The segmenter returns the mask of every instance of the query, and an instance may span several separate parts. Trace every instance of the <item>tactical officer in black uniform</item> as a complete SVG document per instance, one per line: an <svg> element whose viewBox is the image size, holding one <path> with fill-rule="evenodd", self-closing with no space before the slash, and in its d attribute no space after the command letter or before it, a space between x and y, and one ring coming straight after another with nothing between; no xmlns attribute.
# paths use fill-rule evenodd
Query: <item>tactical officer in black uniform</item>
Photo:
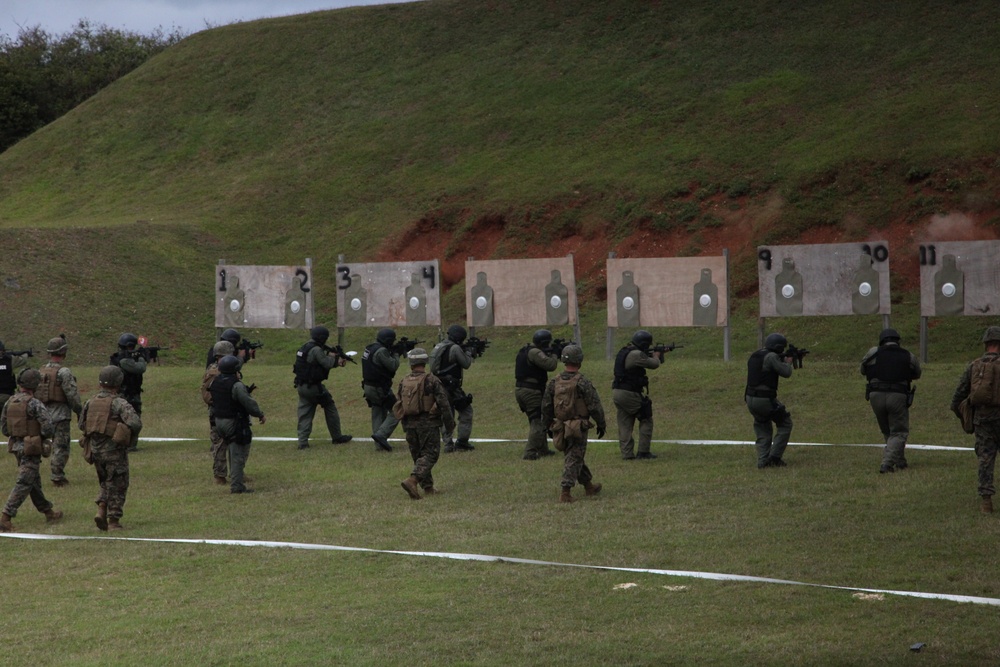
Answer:
<svg viewBox="0 0 1000 667"><path fill-rule="evenodd" d="M790 415L783 404L777 401L779 377L790 377L793 372L789 357L784 356L787 340L782 334L772 333L765 340L764 347L752 354L748 361L748 372L745 393L745 402L754 419L754 430L756 438L757 468L786 466L782 457L789 440L793 424ZM772 429L772 421L776 427L776 434Z"/></svg>
<svg viewBox="0 0 1000 667"><path fill-rule="evenodd" d="M444 385L448 392L451 409L457 414L457 434L452 430L444 429L443 434L445 445L444 449L445 453L474 450L475 448L470 442L473 420L472 396L463 390L463 373L472 365L473 357L461 346L467 336L466 328L456 324L450 326L447 331L447 338L436 345L431 353L431 371Z"/></svg>
<svg viewBox="0 0 1000 667"><path fill-rule="evenodd" d="M392 389L393 378L400 364L399 354L391 349L396 339L396 332L390 328L382 328L377 333L375 342L367 346L362 355L361 363L363 380L362 385L365 400L371 409L372 425L372 437L378 448L384 451L393 451L388 441L399 421L393 414L392 407L397 401Z"/></svg>
<svg viewBox="0 0 1000 667"><path fill-rule="evenodd" d="M147 361L138 347L138 339L133 333L123 333L118 339L118 351L110 356L110 365L121 367L124 374L124 379L119 390L119 395L126 400L140 417L142 413L142 391L143 376L147 369ZM138 432L133 432L128 451L137 451Z"/></svg>
<svg viewBox="0 0 1000 667"><path fill-rule="evenodd" d="M548 372L556 370L558 366L558 356L547 350L552 342L552 334L547 328L535 331L531 343L523 347L518 353L515 359L515 397L520 409L527 417L529 424L529 430L525 449L522 459L527 460L536 460L545 456L554 455L555 451L548 448L546 434L547 426L543 423L541 410L543 393L548 381Z"/></svg>
<svg viewBox="0 0 1000 667"><path fill-rule="evenodd" d="M644 330L638 330L633 334L632 341L618 352L615 362L612 398L617 410L617 424L620 449L623 460L642 459L655 459L656 455L650 451L653 428L653 417L652 402L648 395L648 378L645 371L659 368L663 360L663 352L648 353L653 341L652 333ZM638 442L632 437L636 419L639 421L639 437Z"/></svg>
<svg viewBox="0 0 1000 667"><path fill-rule="evenodd" d="M921 377L921 367L916 357L899 345L900 335L895 329L887 328L879 335L879 345L868 350L861 363L861 374L867 378L866 397L870 404L886 443L879 473L891 473L908 467L904 451L909 432L909 409L913 396L911 381Z"/></svg>
<svg viewBox="0 0 1000 667"><path fill-rule="evenodd" d="M14 356L7 352L5 348L4 343L0 340L0 410L6 402L17 390L16 377L15 370L26 365L28 354Z"/></svg>

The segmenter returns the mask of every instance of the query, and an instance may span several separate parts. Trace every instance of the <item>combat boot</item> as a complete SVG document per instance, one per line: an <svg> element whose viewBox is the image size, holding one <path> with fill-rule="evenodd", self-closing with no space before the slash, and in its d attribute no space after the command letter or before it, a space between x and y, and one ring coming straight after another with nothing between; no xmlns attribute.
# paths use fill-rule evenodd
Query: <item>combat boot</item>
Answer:
<svg viewBox="0 0 1000 667"><path fill-rule="evenodd" d="M11 521L11 517L6 513L2 513L4 514L0 514L0 532L14 532L14 528Z"/></svg>
<svg viewBox="0 0 1000 667"><path fill-rule="evenodd" d="M589 482L584 485L585 491L587 496L592 496L596 495L600 492L602 488L602 484L596 484Z"/></svg>
<svg viewBox="0 0 1000 667"><path fill-rule="evenodd" d="M228 484L227 478L223 476L220 476L216 475L215 477L214 475L214 480L217 485L224 485Z"/></svg>
<svg viewBox="0 0 1000 667"><path fill-rule="evenodd" d="M422 498L419 492L418 481L414 475L410 475L407 479L402 481L401 484L402 488L406 491L413 500L418 500Z"/></svg>
<svg viewBox="0 0 1000 667"><path fill-rule="evenodd" d="M461 451L471 451L475 449L473 445L469 441L467 438L460 438L455 441L455 449Z"/></svg>
<svg viewBox="0 0 1000 667"><path fill-rule="evenodd" d="M54 522L60 520L63 516L63 512L54 510L55 509L50 509L44 512L47 522Z"/></svg>
<svg viewBox="0 0 1000 667"><path fill-rule="evenodd" d="M993 513L994 509L993 510L992 496L982 495L981 510L984 513Z"/></svg>
<svg viewBox="0 0 1000 667"><path fill-rule="evenodd" d="M124 530L124 527L120 523L119 519L112 518L107 521L109 531L115 531Z"/></svg>
<svg viewBox="0 0 1000 667"><path fill-rule="evenodd" d="M573 502L573 498L571 494L571 488L562 488L561 494L559 500L560 502L565 503L569 503Z"/></svg>
<svg viewBox="0 0 1000 667"><path fill-rule="evenodd" d="M434 495L442 493L434 487L432 486L433 487L428 487L423 489L425 495Z"/></svg>
<svg viewBox="0 0 1000 667"><path fill-rule="evenodd" d="M107 510L107 506L105 502L100 502L98 505L98 511L94 518L95 523L99 530L104 531L108 531Z"/></svg>

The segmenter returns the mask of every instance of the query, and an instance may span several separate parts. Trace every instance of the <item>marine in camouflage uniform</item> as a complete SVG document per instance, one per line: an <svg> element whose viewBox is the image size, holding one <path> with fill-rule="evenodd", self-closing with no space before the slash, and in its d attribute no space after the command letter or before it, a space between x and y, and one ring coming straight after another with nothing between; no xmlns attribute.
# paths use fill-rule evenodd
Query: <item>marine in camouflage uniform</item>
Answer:
<svg viewBox="0 0 1000 667"><path fill-rule="evenodd" d="M571 490L576 483L583 485L587 496L595 495L601 491L603 485L593 483L593 476L585 461L587 445L587 433L591 418L596 423L598 439L603 437L607 427L605 415L598 393L592 382L578 372L583 360L583 349L577 345L567 345L560 356L566 368L563 372L548 382L542 400L541 410L543 422L553 431L553 441L558 445L562 431L561 440L564 444L564 467L562 476L560 501L568 503L573 501ZM573 405L560 414L555 402L558 384L576 380L575 398Z"/></svg>
<svg viewBox="0 0 1000 667"><path fill-rule="evenodd" d="M327 378L331 369L344 366L347 359L325 349L325 344L329 338L330 332L325 326L315 326L310 331L311 339L298 351L293 371L295 375L294 384L298 392L297 427L298 449L307 449L317 406L323 407L326 424L333 443L338 444L349 442L353 436L342 433L340 416L332 396L323 383Z"/></svg>
<svg viewBox="0 0 1000 667"><path fill-rule="evenodd" d="M99 374L100 391L85 403L78 424L84 436L81 442L85 459L89 456L97 474L100 490L95 500L98 510L94 518L96 526L103 531L123 529L120 522L130 482L128 448L138 435L142 427L141 417L126 399L118 394L125 376L121 368L111 365L103 368Z"/></svg>
<svg viewBox="0 0 1000 667"><path fill-rule="evenodd" d="M450 326L447 332L447 338L436 345L432 354L440 359L440 367L432 370L447 390L452 411L456 414L457 434L454 427L443 431L445 453L474 450L475 448L470 442L473 420L472 396L464 391L463 386L464 371L470 368L474 358L461 346L467 336L466 328L456 324Z"/></svg>
<svg viewBox="0 0 1000 667"><path fill-rule="evenodd" d="M429 356L423 348L414 348L407 355L412 372L400 382L397 394L400 398L394 406L394 412L401 418L412 460L414 464L410 476L400 484L413 500L420 500L419 486L428 495L436 493L432 469L440 456L442 427L447 431L453 430L455 426L447 390L436 376L425 372ZM422 399L420 414L406 416L403 412L402 399L404 384L415 381L422 378L425 395Z"/></svg>
<svg viewBox="0 0 1000 667"><path fill-rule="evenodd" d="M792 366L784 355L787 341L783 334L773 333L766 337L764 347L752 354L748 360L748 377L745 392L745 402L754 420L755 443L758 469L786 466L782 458L790 437L793 425L790 415L783 404L777 401L777 390L780 377L789 378L792 373Z"/></svg>
<svg viewBox="0 0 1000 667"><path fill-rule="evenodd" d="M362 384L364 398L371 411L372 431L371 437L375 442L379 450L393 451L388 441L399 422L391 410L397 400L392 391L392 382L400 364L399 354L391 349L396 339L396 332L390 328L382 328L377 332L376 341L365 348L361 361L363 379Z"/></svg>
<svg viewBox="0 0 1000 667"><path fill-rule="evenodd" d="M908 468L904 450L909 433L909 406L912 399L911 381L919 378L922 372L918 359L899 345L900 335L895 329L887 328L880 333L879 345L868 350L861 362L861 374L867 377L866 397L870 404L886 443L879 473L890 473Z"/></svg>
<svg viewBox="0 0 1000 667"><path fill-rule="evenodd" d="M657 456L651 453L650 448L654 425L651 400L642 393L648 390L648 379L645 371L659 368L663 359L662 352L647 353L653 341L652 335L647 331L639 330L634 333L631 343L620 350L615 361L612 399L617 411L617 424L620 449L623 460L642 459L653 459ZM636 419L640 422L638 444L633 437L633 431Z"/></svg>
<svg viewBox="0 0 1000 667"><path fill-rule="evenodd" d="M6 402L15 393L17 388L15 371L27 364L28 353L14 356L6 352L4 343L0 340L0 409Z"/></svg>
<svg viewBox="0 0 1000 667"><path fill-rule="evenodd" d="M70 424L73 413L79 418L82 407L76 380L71 370L62 364L68 351L68 345L64 336L51 338L46 345L50 359L40 370L42 381L38 394L45 394L45 404L54 427L53 446L50 462L51 480L55 486L62 487L69 483L65 475L65 468L70 456Z"/></svg>
<svg viewBox="0 0 1000 667"><path fill-rule="evenodd" d="M120 367L124 374L124 379L120 388L120 394L132 407L141 418L142 410L142 398L141 398L143 378L148 366L146 359L138 348L138 338L132 333L123 333L120 337L118 343L118 351L110 356L109 364ZM133 441L128 447L128 451L137 451L138 432L135 432Z"/></svg>
<svg viewBox="0 0 1000 667"><path fill-rule="evenodd" d="M1000 443L1000 403L992 402L988 404L978 404L974 406L974 423L975 449L978 460L978 492L981 497L981 510L986 513L993 512L992 498L995 494L994 475L995 464ZM978 360L989 364L1000 363L1000 326L987 327L982 339L986 351ZM970 395L972 388L972 369L976 362L972 362L966 368L952 397L951 410L961 417L959 406Z"/></svg>
<svg viewBox="0 0 1000 667"><path fill-rule="evenodd" d="M249 430L250 416L257 417L260 424L265 424L266 420L264 413L241 380L239 373L242 363L236 356L228 355L220 360L218 366L220 373L212 383L211 390L216 423L215 429L228 451L230 468L230 489L233 494L251 493L254 491L246 487L244 477L244 469L249 456L251 445L250 441L242 441L241 435L245 434L250 435Z"/></svg>
<svg viewBox="0 0 1000 667"><path fill-rule="evenodd" d="M234 355L235 351L234 344L224 339L217 342L213 347L214 358L212 363L208 366L202 380L201 389L202 398L208 405L210 445L210 451L212 458L213 477L217 485L228 485L228 466L227 461L228 449L215 427L215 416L212 408L210 386L215 377L219 374L218 367L218 361L228 355Z"/></svg>
<svg viewBox="0 0 1000 667"><path fill-rule="evenodd" d="M53 505L44 495L41 485L40 467L43 454L43 443L53 436L54 429L44 404L32 395L42 380L38 370L29 369L22 372L17 381L18 390L6 403L0 411L0 432L9 437L8 452L15 455L18 465L18 472L15 485L9 496L0 518L0 532L13 532L14 528L11 521L26 498L30 497L36 509L45 515L48 523L59 519L63 516L62 512L53 509Z"/></svg>
<svg viewBox="0 0 1000 667"><path fill-rule="evenodd" d="M541 417L541 406L544 389L548 380L548 373L557 369L559 360L556 355L545 351L552 342L552 333L544 328L534 332L532 342L519 351L515 360L515 398L521 411L528 418L529 428L525 450L522 459L527 460L537 460L542 457L556 454L554 450L549 449L546 436L546 426Z"/></svg>

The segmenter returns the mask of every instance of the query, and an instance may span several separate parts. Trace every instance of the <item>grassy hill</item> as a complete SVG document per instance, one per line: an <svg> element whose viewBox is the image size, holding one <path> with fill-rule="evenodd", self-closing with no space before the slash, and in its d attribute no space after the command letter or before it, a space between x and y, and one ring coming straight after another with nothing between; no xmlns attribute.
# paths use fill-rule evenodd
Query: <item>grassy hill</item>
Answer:
<svg viewBox="0 0 1000 667"><path fill-rule="evenodd" d="M752 300L755 278L752 248L759 243L792 241L817 228L842 241L894 233L914 243L933 214L960 211L978 235L997 236L1000 176L1000 94L992 84L1000 69L995 33L1000 7L992 1L871 3L851 0L824 3L579 1L573 2L430 0L418 3L342 10L232 25L195 34L0 156L0 240L9 250L0 262L3 340L38 344L60 330L96 350L87 359L99 359L122 330L136 330L176 348L173 359L197 359L212 338L211 278L215 263L278 264L315 260L317 308L322 319L334 321L333 264L338 254L362 260L404 255L416 229L421 252L462 259L486 226L499 238L487 249L492 257L542 256L587 245L591 259L576 268L590 297L583 307L601 315L599 267L608 251L656 254L700 254L729 241L736 290ZM792 327L834 337L842 324L794 323ZM456 289L445 298L448 317L463 317ZM739 304L737 315L752 323L755 303ZM639 234L652 235L658 243L629 243ZM945 325L978 330L979 322Z"/></svg>

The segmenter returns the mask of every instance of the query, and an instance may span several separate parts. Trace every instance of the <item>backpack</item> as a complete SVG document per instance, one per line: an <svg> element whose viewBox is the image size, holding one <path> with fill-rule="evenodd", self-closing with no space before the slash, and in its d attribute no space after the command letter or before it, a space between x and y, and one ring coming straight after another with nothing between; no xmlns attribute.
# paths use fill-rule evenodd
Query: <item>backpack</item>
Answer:
<svg viewBox="0 0 1000 667"><path fill-rule="evenodd" d="M1000 358L995 357L990 359L981 358L974 360L971 367L969 403L973 406L1000 406Z"/></svg>
<svg viewBox="0 0 1000 667"><path fill-rule="evenodd" d="M560 376L555 379L553 402L553 414L556 419L565 421L577 419L587 419L588 411L584 402L578 395L577 388L580 378L580 374L574 374L570 379L564 379Z"/></svg>
<svg viewBox="0 0 1000 667"><path fill-rule="evenodd" d="M220 374L217 364L213 364L204 374L200 389L202 398L205 404L210 406L213 404L211 390L211 386L215 378Z"/></svg>
<svg viewBox="0 0 1000 667"><path fill-rule="evenodd" d="M449 355L451 347L454 343L449 340L445 340L436 344L432 350L430 357L429 369L431 374L438 375L442 372L442 364L444 359Z"/></svg>
<svg viewBox="0 0 1000 667"><path fill-rule="evenodd" d="M427 384L430 375L424 373L415 375L408 375L401 380L399 391L399 397L393 408L393 414L398 419L408 416L415 416L427 413L434 414L438 412L436 402Z"/></svg>

